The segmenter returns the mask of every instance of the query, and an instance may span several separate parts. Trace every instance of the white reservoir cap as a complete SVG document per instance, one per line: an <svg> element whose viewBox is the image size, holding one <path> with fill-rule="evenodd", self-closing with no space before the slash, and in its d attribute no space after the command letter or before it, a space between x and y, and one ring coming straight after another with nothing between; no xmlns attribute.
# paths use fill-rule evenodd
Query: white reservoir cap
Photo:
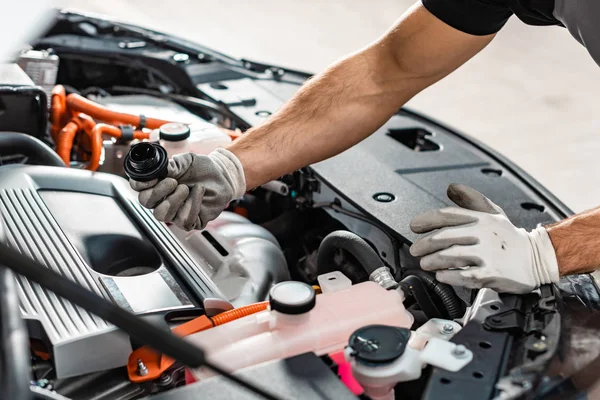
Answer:
<svg viewBox="0 0 600 400"><path fill-rule="evenodd" d="M174 122L165 124L160 127L159 135L160 139L167 141L182 141L188 139L190 136L190 128L186 124Z"/></svg>
<svg viewBox="0 0 600 400"><path fill-rule="evenodd" d="M302 282L290 281L282 282L272 287L269 294L269 298L271 310L279 312L283 314L303 314L313 309L316 303L316 294L313 288L309 285Z"/></svg>

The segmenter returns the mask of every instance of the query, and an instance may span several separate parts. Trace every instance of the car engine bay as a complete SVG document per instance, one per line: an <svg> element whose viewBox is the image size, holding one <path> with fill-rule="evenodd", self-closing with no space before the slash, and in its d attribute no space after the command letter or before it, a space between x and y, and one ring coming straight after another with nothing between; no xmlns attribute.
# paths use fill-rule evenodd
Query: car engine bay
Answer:
<svg viewBox="0 0 600 400"><path fill-rule="evenodd" d="M125 162L136 146L155 143L169 156L188 151L204 154L233 141L277 111L311 75L246 60L238 60L191 42L143 28L62 10L49 30L21 53L16 63L0 65L0 241L15 252L11 260L30 260L90 292L99 304L109 303L183 342L203 350L204 358L195 366L141 340L129 331L24 274L0 279L17 298L19 314L27 329L29 348L27 383L35 398L87 400L262 398L228 379L233 375L280 398L468 399L553 398L571 390L566 373L556 372L550 365L574 343L569 326L585 325L590 348L599 344L585 317L600 305L596 283L590 275L577 276L526 295L499 294L490 289L469 290L440 283L407 250L418 236L409 229L410 219L421 212L450 205L445 188L454 181L471 185L493 199L516 225L529 229L565 218L573 213L553 195L514 164L485 145L408 109L401 109L372 136L339 155L250 190L202 230L188 231L158 221L140 203L127 181ZM579 353L578 368L594 360L598 353ZM13 363L5 351L2 366Z"/></svg>

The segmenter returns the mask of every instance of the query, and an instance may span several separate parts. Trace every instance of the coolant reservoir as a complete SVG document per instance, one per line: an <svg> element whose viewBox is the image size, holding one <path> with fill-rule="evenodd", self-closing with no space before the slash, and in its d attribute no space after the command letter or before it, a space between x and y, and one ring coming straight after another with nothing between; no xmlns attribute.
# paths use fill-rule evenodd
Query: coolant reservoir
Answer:
<svg viewBox="0 0 600 400"><path fill-rule="evenodd" d="M161 146L166 149L169 158L177 154L192 152L198 154L208 154L215 149L226 146L231 142L231 138L227 134L217 127L213 125L201 124L194 124L188 125L181 123L168 123L163 125L158 129L154 130L151 134L150 140L153 141L159 140Z"/></svg>
<svg viewBox="0 0 600 400"><path fill-rule="evenodd" d="M231 372L271 360L282 359L308 352L314 352L319 356L343 350L351 334L358 328L371 324L382 324L408 328L412 327L413 317L403 306L403 296L397 290L387 290L375 283L370 281L357 284L316 295L312 287L301 282L287 281L273 286L270 293L270 306L268 310L230 322L190 336L185 339L205 349L207 357L211 362ZM204 368L193 370L196 379L204 379L212 374Z"/></svg>

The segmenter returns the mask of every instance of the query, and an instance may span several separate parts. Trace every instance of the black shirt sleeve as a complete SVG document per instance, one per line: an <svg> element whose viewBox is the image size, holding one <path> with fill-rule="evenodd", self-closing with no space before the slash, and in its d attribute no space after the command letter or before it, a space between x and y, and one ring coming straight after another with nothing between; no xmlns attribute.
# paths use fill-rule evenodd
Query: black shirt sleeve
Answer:
<svg viewBox="0 0 600 400"><path fill-rule="evenodd" d="M447 24L465 33L476 35L486 35L497 33L506 23L513 13L508 5L508 0L421 0L423 6L438 18Z"/></svg>

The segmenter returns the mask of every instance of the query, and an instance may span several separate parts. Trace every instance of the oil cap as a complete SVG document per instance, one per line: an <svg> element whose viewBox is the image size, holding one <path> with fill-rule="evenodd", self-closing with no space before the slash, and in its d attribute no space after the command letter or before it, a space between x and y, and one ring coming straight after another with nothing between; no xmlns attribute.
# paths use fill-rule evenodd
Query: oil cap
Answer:
<svg viewBox="0 0 600 400"><path fill-rule="evenodd" d="M163 147L155 143L144 142L133 145L130 149L124 160L124 169L127 176L134 181L147 182L156 179L163 179L167 176L168 170L168 157L167 152Z"/></svg>
<svg viewBox="0 0 600 400"><path fill-rule="evenodd" d="M357 330L352 334L349 340L349 346L352 351L352 356L359 362L370 365L378 365L391 363L403 355L410 336L410 330L406 328L402 328L384 325L368 325Z"/></svg>
<svg viewBox="0 0 600 400"><path fill-rule="evenodd" d="M182 141L188 139L190 136L190 129L187 124L172 122L174 123L167 123L160 126L159 133L159 139L167 141Z"/></svg>
<svg viewBox="0 0 600 400"><path fill-rule="evenodd" d="M270 309L285 314L296 315L306 313L313 309L316 303L316 294L313 288L309 285L305 283L296 281L287 281L276 284L272 287L269 294Z"/></svg>

